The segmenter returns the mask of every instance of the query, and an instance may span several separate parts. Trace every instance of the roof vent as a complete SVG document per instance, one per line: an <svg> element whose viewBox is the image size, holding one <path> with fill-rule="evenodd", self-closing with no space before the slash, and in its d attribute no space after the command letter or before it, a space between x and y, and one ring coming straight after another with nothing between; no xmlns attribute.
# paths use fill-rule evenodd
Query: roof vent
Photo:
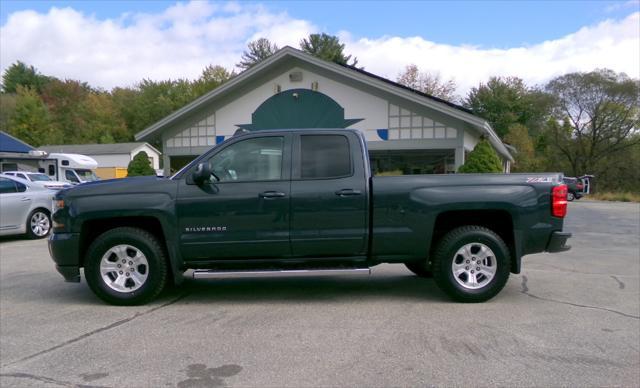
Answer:
<svg viewBox="0 0 640 388"><path fill-rule="evenodd" d="M290 82L301 82L303 79L303 75L301 71L294 71L289 74L289 78Z"/></svg>

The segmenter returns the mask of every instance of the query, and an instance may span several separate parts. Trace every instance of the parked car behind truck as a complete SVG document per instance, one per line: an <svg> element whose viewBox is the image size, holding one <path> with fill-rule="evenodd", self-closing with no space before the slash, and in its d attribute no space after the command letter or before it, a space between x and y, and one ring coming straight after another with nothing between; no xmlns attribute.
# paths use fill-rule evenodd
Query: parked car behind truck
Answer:
<svg viewBox="0 0 640 388"><path fill-rule="evenodd" d="M46 174L42 173L31 172L25 171L5 171L1 175L10 176L20 178L25 180L31 182L32 185L41 187L47 189L54 190L58 190L72 186L67 182L55 181L50 179Z"/></svg>
<svg viewBox="0 0 640 388"><path fill-rule="evenodd" d="M0 236L22 234L26 234L27 237L32 239L43 238L48 235L51 229L51 209L54 191L33 184L32 182L15 177L7 176L0 176Z"/></svg>
<svg viewBox="0 0 640 388"><path fill-rule="evenodd" d="M533 253L565 251L570 234L563 231L567 190L559 174L474 174L372 177L364 137L354 129L261 131L239 135L219 145L197 159L169 179L147 177L88 183L56 194L55 226L48 245L58 270L67 281L80 281L80 267L91 289L106 302L124 305L144 303L156 297L169 280L180 284L185 270L192 269L194 278L255 275L347 273L364 272L381 263L402 263L419 276L434 276L436 284L456 301L479 302L492 298L504 287L510 273L520 273L522 256Z"/></svg>

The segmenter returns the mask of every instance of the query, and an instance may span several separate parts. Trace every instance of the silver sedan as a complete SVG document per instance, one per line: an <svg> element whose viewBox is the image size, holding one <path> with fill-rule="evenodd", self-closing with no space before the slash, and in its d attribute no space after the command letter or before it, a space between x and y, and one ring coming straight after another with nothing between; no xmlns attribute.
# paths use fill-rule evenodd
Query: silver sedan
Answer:
<svg viewBox="0 0 640 388"><path fill-rule="evenodd" d="M0 179L0 236L18 234L26 234L28 238L34 239L47 237L51 229L51 210L54 191L42 188L32 184L28 181L14 177L2 176Z"/></svg>

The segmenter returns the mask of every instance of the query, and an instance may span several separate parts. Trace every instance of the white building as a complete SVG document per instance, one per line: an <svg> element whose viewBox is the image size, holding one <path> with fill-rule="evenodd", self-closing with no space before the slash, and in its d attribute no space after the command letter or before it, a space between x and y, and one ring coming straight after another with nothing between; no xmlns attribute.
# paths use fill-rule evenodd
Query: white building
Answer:
<svg viewBox="0 0 640 388"><path fill-rule="evenodd" d="M162 140L165 174L178 169L216 144L230 137L240 128L252 130L283 128L354 128L363 132L367 141L374 171L379 174L447 173L456 171L464 162L466 153L472 150L482 136L487 138L501 157L507 172L513 158L488 123L465 108L406 87L362 70L325 61L286 46L272 56L189 104L136 134L136 140L147 141Z"/></svg>
<svg viewBox="0 0 640 388"><path fill-rule="evenodd" d="M148 143L142 142L133 142L129 143L95 144L71 145L49 145L38 148L49 153L63 153L80 154L88 156L96 160L98 164L96 174L102 179L126 177L126 170L129 163L137 153L144 151L148 156L151 162L151 166L157 171L160 167L160 160L162 153Z"/></svg>

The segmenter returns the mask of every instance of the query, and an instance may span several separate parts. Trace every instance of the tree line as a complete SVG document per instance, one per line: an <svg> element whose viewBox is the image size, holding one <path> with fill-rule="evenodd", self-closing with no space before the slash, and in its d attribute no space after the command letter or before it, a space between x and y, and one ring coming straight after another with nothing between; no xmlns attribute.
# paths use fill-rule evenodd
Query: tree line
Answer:
<svg viewBox="0 0 640 388"><path fill-rule="evenodd" d="M612 190L640 192L640 81L607 69L570 73L559 76L542 85L528 85L519 77L493 77L473 88L463 97L456 95L457 86L454 79L443 79L437 72L421 71L416 65L410 64L395 78L398 83L445 100L457 103L488 121L502 140L516 149L512 172L559 171L571 176L596 174L599 186ZM237 75L234 70L214 65L207 66L196 80L183 79L159 81L144 79L132 87L117 87L109 91L93 87L82 81L57 78L42 74L34 67L18 61L6 69L2 76L2 89L0 95L0 129L32 145L131 142L136 133ZM346 66L357 67L358 59L345 53L345 46L337 37L326 34L313 34L300 41L300 49L314 56ZM248 69L275 53L279 48L267 39L261 38L249 43L236 66L241 70Z"/></svg>

